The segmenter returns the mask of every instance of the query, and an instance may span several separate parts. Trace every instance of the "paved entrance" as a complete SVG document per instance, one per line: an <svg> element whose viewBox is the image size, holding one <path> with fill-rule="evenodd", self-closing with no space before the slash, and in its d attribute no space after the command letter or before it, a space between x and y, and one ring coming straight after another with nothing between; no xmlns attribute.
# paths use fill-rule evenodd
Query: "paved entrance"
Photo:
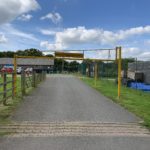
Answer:
<svg viewBox="0 0 150 150"><path fill-rule="evenodd" d="M3 131L7 132L12 133L7 136L0 138L0 149L5 150L47 150L51 149L60 150L76 150L74 149L87 150L134 150L150 150L150 135L148 130L139 124L140 119L117 104L114 103L109 99L105 97L95 90L88 86L77 78L73 76L67 75L51 75L47 77L45 82L40 85L37 89L35 89L31 95L25 98L25 99L21 105L12 117L14 123L9 125L0 126L0 132Z"/></svg>
<svg viewBox="0 0 150 150"><path fill-rule="evenodd" d="M30 96L26 97L24 101L20 107L13 116L13 120L18 121L30 121L49 122L76 121L109 122L118 122L122 123L133 122L137 122L140 120L136 116L126 110L113 102L109 99L105 97L95 90L88 86L76 77L68 75L52 75L47 77L46 81L39 86Z"/></svg>

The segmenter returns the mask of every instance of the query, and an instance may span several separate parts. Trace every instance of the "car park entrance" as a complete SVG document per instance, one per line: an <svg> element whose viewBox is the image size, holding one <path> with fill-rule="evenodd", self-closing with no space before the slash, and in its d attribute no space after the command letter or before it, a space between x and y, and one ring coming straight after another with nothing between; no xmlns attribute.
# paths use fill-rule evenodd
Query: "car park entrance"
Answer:
<svg viewBox="0 0 150 150"><path fill-rule="evenodd" d="M118 93L118 98L120 98L121 92L121 62L122 56L121 56L122 51L121 47L118 47L114 48L103 49L79 50L73 50L67 51L69 50L63 51L50 51L55 53L53 57L44 57L20 56L16 56L15 54L14 61L14 73L15 71L14 80L16 85L16 81L17 65L17 61L22 58L26 60L33 59L35 61L39 59L40 60L47 60L53 62L54 62L54 59L61 59L62 61L62 69L63 71L64 64L64 60L68 60L69 61L73 60L85 62L88 62L88 65L86 65L87 74L90 74L90 67L89 69L91 62L93 65L93 66L95 82L96 83L98 76L99 71L98 67L98 63L101 62L107 62L107 63L111 62L115 62L117 65L118 71L117 75ZM97 56L93 56L96 58L86 58L85 56L85 52L94 52L96 51L101 52L108 52L108 57L106 58L105 59L103 55L101 59L97 58ZM114 52L114 56L115 57L111 58L111 54L112 50ZM101 53L103 54L105 53Z"/></svg>

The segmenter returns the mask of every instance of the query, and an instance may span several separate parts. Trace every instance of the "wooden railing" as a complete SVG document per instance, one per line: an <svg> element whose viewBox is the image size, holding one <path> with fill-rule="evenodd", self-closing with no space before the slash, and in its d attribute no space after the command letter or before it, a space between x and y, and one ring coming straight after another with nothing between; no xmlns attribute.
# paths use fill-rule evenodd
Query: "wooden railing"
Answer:
<svg viewBox="0 0 150 150"><path fill-rule="evenodd" d="M26 95L26 90L27 92L28 88L35 87L37 87L38 84L46 78L46 72L44 71L40 72L42 73L37 73L34 71L33 70L32 74L27 74L29 73L22 72L21 77L21 87L22 95Z"/></svg>
<svg viewBox="0 0 150 150"><path fill-rule="evenodd" d="M9 74L9 78L7 73L3 73L1 74L2 80L0 84L0 97L4 105L8 105L6 104L6 100L10 98L14 98L14 88L15 90L14 83L14 74L15 73Z"/></svg>
<svg viewBox="0 0 150 150"><path fill-rule="evenodd" d="M22 72L20 77L18 77L16 82L20 82L16 84L13 83L15 82L14 73L10 74L4 73L1 74L0 87L0 102L4 103L3 104L3 105L7 105L7 100L11 98L12 100L15 96L13 95L16 95L15 92L16 90L17 94L18 95L22 95L23 96L27 94L27 91L28 89L33 87L33 88L37 87L38 84L46 78L46 72L44 71L40 72L42 73L37 73L34 71L31 73L27 73L24 71ZM16 87L14 86L15 84L16 86Z"/></svg>

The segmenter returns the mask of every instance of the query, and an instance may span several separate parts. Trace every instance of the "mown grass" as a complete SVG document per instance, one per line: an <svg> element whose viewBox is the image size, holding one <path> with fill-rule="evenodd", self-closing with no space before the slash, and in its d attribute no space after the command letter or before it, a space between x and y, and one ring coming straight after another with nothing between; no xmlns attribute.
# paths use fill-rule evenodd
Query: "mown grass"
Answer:
<svg viewBox="0 0 150 150"><path fill-rule="evenodd" d="M119 104L127 109L131 112L132 112L142 119L143 119L144 123L143 124L148 127L150 128L150 93L148 93L141 91L132 89L122 86L121 91L121 95L120 99L118 99L117 94L117 84L115 84L115 82L111 80L100 80L99 78L95 84L95 80L92 78L85 77L81 77L82 80L86 83L100 92L107 97L111 99L115 102L119 103Z"/></svg>

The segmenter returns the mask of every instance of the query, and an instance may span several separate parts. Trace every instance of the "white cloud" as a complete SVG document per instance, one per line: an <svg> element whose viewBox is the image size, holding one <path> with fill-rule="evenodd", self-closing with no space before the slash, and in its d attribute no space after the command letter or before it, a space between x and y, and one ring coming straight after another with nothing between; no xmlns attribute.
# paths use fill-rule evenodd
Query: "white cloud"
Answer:
<svg viewBox="0 0 150 150"><path fill-rule="evenodd" d="M55 35L55 39L54 45L56 45L55 43L60 43L65 47L72 47L73 45L90 44L88 43L95 45L95 44L104 45L109 45L114 46L118 44L118 42L122 41L130 37L138 35L146 34L150 34L150 26L146 26L144 27L140 27L132 28L125 30L121 30L114 32L97 28L98 29L88 29L84 27L82 27L68 28L61 31L56 32L54 35ZM52 35L53 31L51 30L45 30L41 33L49 35L48 34Z"/></svg>
<svg viewBox="0 0 150 150"><path fill-rule="evenodd" d="M55 35L56 33L56 31L51 30L41 29L40 32L44 35Z"/></svg>
<svg viewBox="0 0 150 150"><path fill-rule="evenodd" d="M49 50L61 50L65 48L64 44L63 46L62 43L58 43L52 44L47 41L42 41L40 44L40 46Z"/></svg>
<svg viewBox="0 0 150 150"><path fill-rule="evenodd" d="M17 18L19 19L17 20L25 21L29 21L33 16L29 14L23 14Z"/></svg>
<svg viewBox="0 0 150 150"><path fill-rule="evenodd" d="M3 31L6 35L14 38L17 37L25 39L33 40L34 41L38 41L38 39L32 34L24 32L14 28L11 24L6 24L2 26L1 27L2 33Z"/></svg>
<svg viewBox="0 0 150 150"><path fill-rule="evenodd" d="M7 39L4 34L0 34L0 44L8 42L7 41Z"/></svg>
<svg viewBox="0 0 150 150"><path fill-rule="evenodd" d="M6 37L1 39L3 39L2 42L0 37L0 39L1 43L0 41L0 49L2 49L6 51L7 50L15 50L22 49L33 48L31 47L35 48L39 48L39 39L37 39L34 35L27 32L24 32L15 28L15 27L10 24L4 24L6 25L1 25L0 31L0 35L5 35L2 37Z"/></svg>
<svg viewBox="0 0 150 150"><path fill-rule="evenodd" d="M121 30L117 32L114 32L101 29L87 29L84 27L70 28L64 30L64 31L56 33L56 42L60 42L66 44L66 45L70 44L83 43L88 43L88 42L104 44L112 44L117 42L121 40L123 40L135 35L139 35L147 33L150 33L150 26L145 26L147 27L141 27L133 28L126 30Z"/></svg>
<svg viewBox="0 0 150 150"><path fill-rule="evenodd" d="M21 15L30 11L33 11L39 8L40 7L37 1L35 0L0 0L0 24L7 23L13 20L17 17Z"/></svg>
<svg viewBox="0 0 150 150"><path fill-rule="evenodd" d="M49 19L55 24L56 24L60 23L63 19L61 15L57 12L52 12L54 13L49 13L46 15L40 18L42 20Z"/></svg>
<svg viewBox="0 0 150 150"><path fill-rule="evenodd" d="M134 47L123 47L123 51L121 52L123 52L122 57L125 58L130 58L128 57L133 58L137 58L139 60L150 60L150 50L146 48L142 47L144 48Z"/></svg>
<svg viewBox="0 0 150 150"><path fill-rule="evenodd" d="M123 47L122 56L123 57L138 57L142 52L140 48L136 47Z"/></svg>
<svg viewBox="0 0 150 150"><path fill-rule="evenodd" d="M150 51L146 51L142 53L138 56L139 59L144 60L150 60Z"/></svg>
<svg viewBox="0 0 150 150"><path fill-rule="evenodd" d="M56 35L57 32L60 32L64 29L60 28L56 27L58 28L54 28L44 29L38 29L40 32L41 33L44 35L52 35L50 36L54 35L52 36Z"/></svg>

